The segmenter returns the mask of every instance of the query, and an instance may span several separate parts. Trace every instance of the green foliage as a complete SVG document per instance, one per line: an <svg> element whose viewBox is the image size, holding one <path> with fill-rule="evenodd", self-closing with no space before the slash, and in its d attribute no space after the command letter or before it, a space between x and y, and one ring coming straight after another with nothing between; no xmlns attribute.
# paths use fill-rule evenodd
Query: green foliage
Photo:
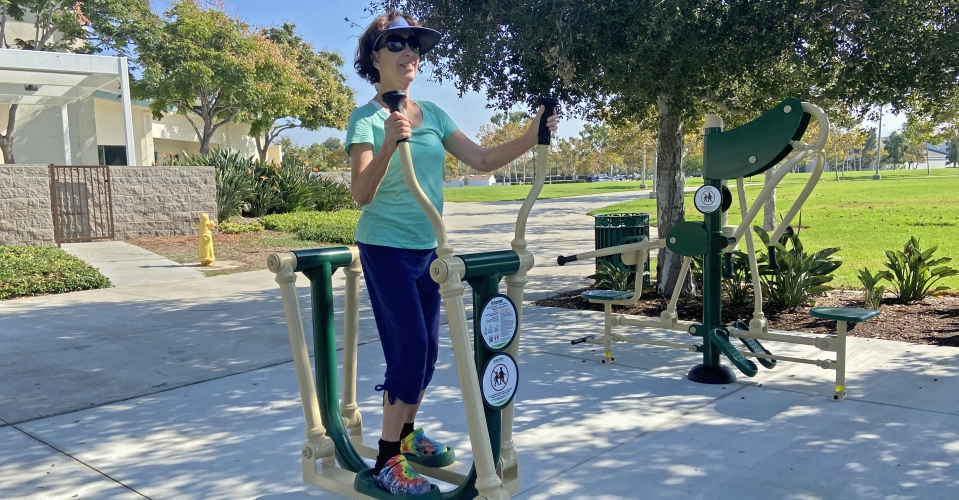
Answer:
<svg viewBox="0 0 959 500"><path fill-rule="evenodd" d="M953 139L948 142L947 162L955 167L955 166L959 166L959 139Z"/></svg>
<svg viewBox="0 0 959 500"><path fill-rule="evenodd" d="M355 228L360 214L360 210L341 210L336 212L297 212L282 214L269 215L262 218L261 223L267 229L297 234L298 239L335 244L355 244Z"/></svg>
<svg viewBox="0 0 959 500"><path fill-rule="evenodd" d="M154 16L132 35L143 74L132 86L134 97L152 100L150 107L155 119L159 119L171 109L182 115L191 123L200 143L200 153L207 153L213 136L220 126L267 108L281 114L284 107L276 102L285 99L300 103L309 100L309 89L297 65L278 45L252 30L248 24L219 10L216 3L200 3L189 0L176 0L162 16Z"/></svg>
<svg viewBox="0 0 959 500"><path fill-rule="evenodd" d="M748 254L736 250L733 254L733 269L734 275L731 279L723 277L721 286L722 292L728 300L730 306L737 306L747 304L750 300L752 296L752 284L749 265ZM701 285L703 282L703 256L697 256L692 258L690 267L693 279Z"/></svg>
<svg viewBox="0 0 959 500"><path fill-rule="evenodd" d="M89 265L58 248L51 247L9 246L0 245L0 300L24 296L49 294L83 290L104 288L112 286L109 280Z"/></svg>
<svg viewBox="0 0 959 500"><path fill-rule="evenodd" d="M636 273L622 269L607 261L602 259L596 259L597 272L586 277L595 280L594 287L596 289L626 291L633 290L635 285Z"/></svg>
<svg viewBox="0 0 959 500"><path fill-rule="evenodd" d="M105 49L124 50L128 44L131 32L137 29L137 24L144 14L149 14L149 5L141 0L87 0L80 2L73 0L1 0L0 7L11 20L32 23L34 28L31 32L33 39L10 39L7 33L0 42L0 48L16 48L28 50L65 51L80 53L98 53Z"/></svg>
<svg viewBox="0 0 959 500"><path fill-rule="evenodd" d="M345 185L339 182L333 180L320 177L315 177L311 183L314 204L314 209L318 211L327 211L332 212L342 210L358 210L359 207L353 198L350 189Z"/></svg>
<svg viewBox="0 0 959 500"><path fill-rule="evenodd" d="M733 272L734 276L731 278L724 278L722 284L722 289L731 305L737 306L747 304L750 300L752 296L752 280L749 261L748 254L740 251L733 251Z"/></svg>
<svg viewBox="0 0 959 500"><path fill-rule="evenodd" d="M240 214L252 193L252 178L253 162L234 150L216 149L207 154L184 155L177 164L185 166L211 166L215 168L217 194L217 221L228 221L232 216Z"/></svg>
<svg viewBox="0 0 959 500"><path fill-rule="evenodd" d="M894 165L899 165L903 163L905 155L908 149L908 145L904 136L897 131L895 131L890 134L885 143L885 149L888 153L890 162Z"/></svg>
<svg viewBox="0 0 959 500"><path fill-rule="evenodd" d="M264 227L257 221L253 221L248 224L228 222L221 222L218 227L219 228L219 232L227 234L240 234L254 232L259 232L264 230Z"/></svg>
<svg viewBox="0 0 959 500"><path fill-rule="evenodd" d="M812 296L834 289L827 284L833 279L832 274L843 262L835 255L840 249L836 247L822 249L810 255L805 251L797 231L791 236L781 238L775 245L780 270L768 270L768 256L764 255L759 259L764 263L760 265L763 293L769 303L789 310L804 305L812 304ZM769 234L759 226L754 226L754 230L768 249L769 243ZM787 242L791 248L786 248Z"/></svg>
<svg viewBox="0 0 959 500"><path fill-rule="evenodd" d="M858 277L864 289L864 307L871 309L879 309L880 303L883 297L886 288L880 284L883 279L889 280L890 275L889 271L880 271L874 274L866 267L858 271Z"/></svg>
<svg viewBox="0 0 959 500"><path fill-rule="evenodd" d="M295 157L285 158L281 164L265 163L247 158L235 150L215 149L208 154L185 155L176 163L180 165L210 165L216 168L217 196L217 216L219 221L227 221L231 217L242 213L250 216L261 217L268 214L315 210L328 211L357 208L349 189L340 183L320 177L316 172L300 163Z"/></svg>
<svg viewBox="0 0 959 500"><path fill-rule="evenodd" d="M346 77L340 71L344 61L337 53L315 50L296 33L296 26L285 22L282 26L264 29L261 34L281 53L281 57L293 63L282 71L265 72L258 77L272 84L271 91L260 95L258 104L247 112L251 125L250 135L257 137L257 145L260 150L260 159L264 162L267 148L283 131L293 128L304 128L312 131L324 127L343 129L354 106L353 90L346 85Z"/></svg>
<svg viewBox="0 0 959 500"><path fill-rule="evenodd" d="M935 246L923 251L920 246L920 240L912 235L902 251L894 250L888 250L884 252L887 259L885 266L890 270L892 275L886 278L894 283L898 297L904 302L911 302L921 300L931 293L949 289L947 286L932 287L940 280L947 277L959 275L959 271L944 265L953 259L946 257L932 259L933 254L939 247Z"/></svg>

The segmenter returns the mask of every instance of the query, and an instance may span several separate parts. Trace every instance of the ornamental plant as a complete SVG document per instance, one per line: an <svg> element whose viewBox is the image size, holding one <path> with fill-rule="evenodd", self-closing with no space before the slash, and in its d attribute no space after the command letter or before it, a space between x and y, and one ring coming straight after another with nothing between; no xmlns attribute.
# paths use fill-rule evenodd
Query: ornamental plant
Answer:
<svg viewBox="0 0 959 500"><path fill-rule="evenodd" d="M775 245L780 270L769 270L767 255L763 255L758 259L762 262L759 267L762 283L763 293L769 303L787 309L791 309L804 305L812 305L813 296L834 289L828 284L833 278L832 274L843 262L835 254L841 249L837 247L826 248L811 254L805 252L798 231L788 236L784 235ZM769 234L759 226L754 226L754 230L763 242L765 247L769 247Z"/></svg>
<svg viewBox="0 0 959 500"><path fill-rule="evenodd" d="M885 291L885 286L881 285L882 280L888 280L891 275L888 271L880 271L874 274L866 267L858 271L858 277L865 290L864 301L864 307L870 309L879 309L880 303Z"/></svg>
<svg viewBox="0 0 959 500"><path fill-rule="evenodd" d="M887 259L885 265L890 271L892 275L885 278L894 283L896 292L900 300L904 302L911 302L920 301L930 294L949 289L949 287L944 285L933 287L937 282L944 278L959 275L959 271L945 265L953 259L947 257L931 258L939 246L934 246L924 251L920 248L920 239L912 235L902 251L894 250L888 250L884 252Z"/></svg>

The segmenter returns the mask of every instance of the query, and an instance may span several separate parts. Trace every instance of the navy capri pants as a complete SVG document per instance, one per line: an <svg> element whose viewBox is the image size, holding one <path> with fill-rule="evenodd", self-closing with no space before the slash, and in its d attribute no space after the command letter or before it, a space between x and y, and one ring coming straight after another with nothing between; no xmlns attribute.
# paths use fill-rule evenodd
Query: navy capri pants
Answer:
<svg viewBox="0 0 959 500"><path fill-rule="evenodd" d="M430 384L437 358L440 311L439 285L430 277L429 266L436 258L435 249L406 249L358 243L363 271L387 367L384 384L376 386L376 391L387 390L392 405L397 398L405 403L413 405L419 402L419 394Z"/></svg>

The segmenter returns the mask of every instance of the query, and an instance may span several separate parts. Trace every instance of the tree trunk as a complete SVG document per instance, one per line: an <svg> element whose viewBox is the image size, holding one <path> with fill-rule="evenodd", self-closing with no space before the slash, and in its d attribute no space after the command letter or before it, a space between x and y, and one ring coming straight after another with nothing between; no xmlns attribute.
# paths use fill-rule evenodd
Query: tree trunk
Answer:
<svg viewBox="0 0 959 500"><path fill-rule="evenodd" d="M0 152L2 152L5 164L14 164L15 162L13 144L13 134L15 127L16 115L19 104L11 104L9 107L7 124L5 134L0 134Z"/></svg>
<svg viewBox="0 0 959 500"><path fill-rule="evenodd" d="M762 228L768 232L771 232L776 229L776 190L773 189L769 198L765 201L763 209L764 214ZM764 175L765 183L771 183L777 169L774 167L766 171Z"/></svg>
<svg viewBox="0 0 959 500"><path fill-rule="evenodd" d="M255 138L255 142L257 150L261 164L265 164L267 152L270 145L269 134L269 130L261 142L261 137L257 136Z"/></svg>
<svg viewBox="0 0 959 500"><path fill-rule="evenodd" d="M681 166L684 125L681 117L672 114L668 106L668 96L660 95L658 101L659 115L658 138L658 155L655 184L657 194L658 238L666 238L670 230L676 225L684 221L684 180ZM659 293L666 295L670 294L675 286L681 270L683 257L665 248L661 248L658 253L657 272ZM688 272L684 279L682 294L687 295L694 293L694 288Z"/></svg>

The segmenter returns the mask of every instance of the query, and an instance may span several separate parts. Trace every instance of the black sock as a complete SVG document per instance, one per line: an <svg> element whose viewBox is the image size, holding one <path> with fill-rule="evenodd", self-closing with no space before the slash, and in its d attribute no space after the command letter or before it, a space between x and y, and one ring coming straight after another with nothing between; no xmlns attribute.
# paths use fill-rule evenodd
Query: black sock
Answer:
<svg viewBox="0 0 959 500"><path fill-rule="evenodd" d="M379 452L373 470L374 475L378 475L387 462L388 461L395 456L400 454L400 441L385 441L381 439L378 442Z"/></svg>
<svg viewBox="0 0 959 500"><path fill-rule="evenodd" d="M405 423L401 431L400 438L401 440L405 439L408 435L412 434L415 430L414 423Z"/></svg>

